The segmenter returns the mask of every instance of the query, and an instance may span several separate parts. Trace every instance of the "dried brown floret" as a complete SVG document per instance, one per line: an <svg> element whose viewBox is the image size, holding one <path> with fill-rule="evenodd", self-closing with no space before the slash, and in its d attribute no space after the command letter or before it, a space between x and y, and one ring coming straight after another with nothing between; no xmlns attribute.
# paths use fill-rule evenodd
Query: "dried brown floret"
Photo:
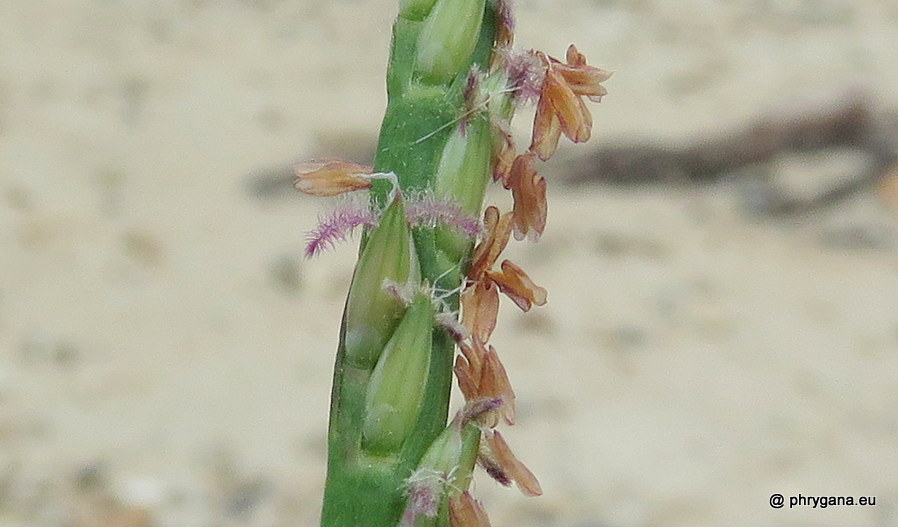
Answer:
<svg viewBox="0 0 898 527"><path fill-rule="evenodd" d="M472 497L469 492L465 491L458 496L450 498L448 502L450 523L451 527L490 527L491 525L487 515L479 501Z"/></svg>
<svg viewBox="0 0 898 527"><path fill-rule="evenodd" d="M477 283L465 290L461 297L463 324L468 330L470 334L474 335L483 342L488 341L496 326L499 306L499 291L497 286L490 281L485 280Z"/></svg>
<svg viewBox="0 0 898 527"><path fill-rule="evenodd" d="M368 177L373 171L371 167L339 159L329 159L325 160L316 160L297 164L294 168L295 176L294 187L298 190L311 195L323 197L334 196L347 192L368 189L372 187L372 179Z"/></svg>
<svg viewBox="0 0 898 527"><path fill-rule="evenodd" d="M601 83L609 79L612 73L587 64L586 57L572 44L568 49L566 55L566 64L541 52L537 53L545 65L546 71L534 120L532 140L530 150L535 153L544 161L550 158L557 146L557 142L561 133L576 143L587 141L591 137L592 117L582 97L586 97L595 102L599 102L608 91Z"/></svg>
<svg viewBox="0 0 898 527"><path fill-rule="evenodd" d="M511 170L510 186L514 200L513 219L513 230L516 241L527 238L531 241L538 240L545 228L547 215L547 203L546 196L547 182L536 172L535 161L535 154L529 153L518 156Z"/></svg>
<svg viewBox="0 0 898 527"><path fill-rule="evenodd" d="M493 266L510 239L513 213L509 212L501 215L496 207L488 206L484 213L484 225L486 234L482 241L475 247L467 277L472 282L479 282L484 273Z"/></svg>
<svg viewBox="0 0 898 527"><path fill-rule="evenodd" d="M535 475L515 456L502 436L498 431L492 430L484 435L479 461L498 468L502 475L515 482L522 493L529 497L542 495L542 489Z"/></svg>
<svg viewBox="0 0 898 527"><path fill-rule="evenodd" d="M512 299L519 308L526 312L534 305L542 306L547 302L547 292L544 288L537 286L521 268L508 260L504 260L501 266L501 272L488 271L487 276L498 285L500 290Z"/></svg>

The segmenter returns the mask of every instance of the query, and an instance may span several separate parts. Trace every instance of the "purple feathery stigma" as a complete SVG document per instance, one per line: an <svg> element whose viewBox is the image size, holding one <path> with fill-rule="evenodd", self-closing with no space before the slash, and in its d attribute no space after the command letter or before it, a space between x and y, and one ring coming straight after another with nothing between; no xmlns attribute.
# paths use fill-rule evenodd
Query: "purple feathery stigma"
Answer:
<svg viewBox="0 0 898 527"><path fill-rule="evenodd" d="M491 460L485 458L481 456L478 460L478 462L494 480L502 485L507 487L511 485L512 481L508 474L498 464Z"/></svg>
<svg viewBox="0 0 898 527"><path fill-rule="evenodd" d="M457 229L469 237L475 237L481 233L482 229L480 222L477 218L463 211L460 206L450 201L436 198L429 194L421 196L408 197L406 201L406 212L410 223L417 225L424 225L435 226L441 223Z"/></svg>
<svg viewBox="0 0 898 527"><path fill-rule="evenodd" d="M516 22L513 12L512 0L499 0L498 5L497 16L499 24L507 27L510 33L514 33Z"/></svg>
<svg viewBox="0 0 898 527"><path fill-rule="evenodd" d="M334 247L337 243L345 240L357 226L374 227L378 220L368 205L351 204L341 206L326 214L319 216L319 222L317 227L308 233L305 254L306 258L311 258L325 250Z"/></svg>
<svg viewBox="0 0 898 527"><path fill-rule="evenodd" d="M539 98L546 72L546 67L533 50L510 52L507 57L506 64L506 72L509 79L508 84L514 91L515 100L524 105L534 104Z"/></svg>

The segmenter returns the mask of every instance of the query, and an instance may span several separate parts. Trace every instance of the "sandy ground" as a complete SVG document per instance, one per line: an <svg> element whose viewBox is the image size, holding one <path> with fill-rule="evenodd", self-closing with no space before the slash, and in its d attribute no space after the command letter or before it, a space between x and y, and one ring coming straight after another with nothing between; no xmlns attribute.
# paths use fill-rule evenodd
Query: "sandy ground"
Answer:
<svg viewBox="0 0 898 527"><path fill-rule="evenodd" d="M394 1L311 0L6 1L0 5L0 527L284 526L315 525L323 482L326 415L337 326L355 252L350 244L311 262L301 259L304 234L327 204L298 195L259 192L252 182L312 155L359 153L370 147L384 106L383 74ZM539 246L517 245L510 252L550 294L550 304L526 316L505 304L495 341L519 394L519 424L506 435L519 454L540 477L546 496L528 500L483 478L476 486L497 527L898 526L898 216L869 192L835 208L788 221L747 215L735 182L706 187L564 188L557 167L550 186L550 226ZM860 88L884 108L898 108L898 4L891 1L519 0L518 44L559 54L575 41L593 62L616 71L607 100L595 110L594 144L638 138L678 139L736 124L775 109ZM876 496L876 507L770 508L772 493L794 496ZM792 160L780 175L799 192L815 192L827 170ZM565 147L560 158L590 149Z"/></svg>

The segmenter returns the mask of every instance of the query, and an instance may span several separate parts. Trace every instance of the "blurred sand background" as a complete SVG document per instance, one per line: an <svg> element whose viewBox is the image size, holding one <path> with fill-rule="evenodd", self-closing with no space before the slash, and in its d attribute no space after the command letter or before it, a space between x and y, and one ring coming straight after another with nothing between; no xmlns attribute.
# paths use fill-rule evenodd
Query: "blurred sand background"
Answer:
<svg viewBox="0 0 898 527"><path fill-rule="evenodd" d="M365 155L373 145L385 99L383 80L394 0L162 0L6 0L0 4L0 527L313 526L317 520L324 475L326 413L338 324L355 252L354 241L311 262L301 259L305 233L328 203L290 192L259 191L258 182L301 159L324 154ZM860 89L880 108L898 109L898 4L891 0L738 0L519 0L517 44L560 55L575 41L593 63L615 71L606 101L594 108L595 134L588 146L564 145L557 164L543 168L550 181L549 227L539 245L516 244L509 253L549 292L549 304L524 316L505 303L495 341L519 395L519 424L506 434L518 454L540 477L546 496L530 500L481 478L476 487L497 527L895 526L898 515L898 216L872 192L863 192L831 209L785 219L750 214L738 176L712 185L565 186L563 168L603 143L636 140L677 140L738 125L761 115ZM782 160L774 175L795 192L815 193L824 183L845 177L843 154ZM876 496L876 507L770 509L767 498L773 494Z"/></svg>

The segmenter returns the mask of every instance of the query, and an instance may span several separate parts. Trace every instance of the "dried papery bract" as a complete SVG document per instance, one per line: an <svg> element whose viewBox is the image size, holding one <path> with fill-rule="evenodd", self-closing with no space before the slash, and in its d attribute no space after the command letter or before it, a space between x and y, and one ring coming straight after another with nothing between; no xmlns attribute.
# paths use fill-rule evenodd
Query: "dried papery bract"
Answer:
<svg viewBox="0 0 898 527"><path fill-rule="evenodd" d="M493 180L501 183L505 188L509 188L507 183L511 175L511 169L516 157L515 144L510 131L504 126L500 124L493 127Z"/></svg>
<svg viewBox="0 0 898 527"><path fill-rule="evenodd" d="M311 195L323 197L335 196L347 192L370 189L373 185L370 175L374 172L371 167L337 159L330 159L305 162L295 165L294 170L296 176L294 187L298 190Z"/></svg>
<svg viewBox="0 0 898 527"><path fill-rule="evenodd" d="M591 137L592 116L583 99L584 96L594 102L600 102L607 91L601 83L611 78L611 73L587 64L585 55L579 52L575 46L570 45L566 54L566 64L543 53L538 54L545 65L546 70L533 127L533 135L530 150L538 155L541 160L546 161L554 154L559 138L562 133L575 143L587 141Z"/></svg>
<svg viewBox="0 0 898 527"><path fill-rule="evenodd" d="M547 98L553 111L560 123L561 131L567 138L576 143L585 141L589 139L590 131L587 121L584 117L583 108L574 92L555 68L550 67L547 72L541 98Z"/></svg>
<svg viewBox="0 0 898 527"><path fill-rule="evenodd" d="M515 239L520 240L526 238L532 241L537 241L544 231L547 217L547 203L546 196L547 182L537 172L535 166L535 154L529 153L520 156L516 159L512 167L509 183L514 200L513 228Z"/></svg>
<svg viewBox="0 0 898 527"><path fill-rule="evenodd" d="M458 496L449 500L449 509L450 523L451 527L490 527L491 524L487 515L479 501L474 498L469 492L465 491Z"/></svg>
<svg viewBox="0 0 898 527"><path fill-rule="evenodd" d="M560 121L555 112L550 99L547 97L539 99L535 116L534 121L532 140L530 150L537 155L543 161L550 159L555 153L562 132Z"/></svg>
<svg viewBox="0 0 898 527"><path fill-rule="evenodd" d="M521 268L507 259L502 263L500 272L488 271L487 275L493 282L497 284L501 292L509 296L522 311L529 311L532 305L544 305L547 300L547 292L544 288L537 286Z"/></svg>
<svg viewBox="0 0 898 527"><path fill-rule="evenodd" d="M585 55L579 52L575 45L571 44L568 48L566 54L567 65L554 60L553 67L558 70L574 93L579 96L586 96L594 102L601 102L602 97L607 96L607 89L601 84L611 78L612 73L596 67L588 65Z"/></svg>
<svg viewBox="0 0 898 527"><path fill-rule="evenodd" d="M484 436L484 446L481 450L481 462L490 465L499 477L500 483L510 480L515 482L522 493L526 496L538 496L542 494L542 490L538 481L531 471L515 456L499 431L494 430Z"/></svg>
<svg viewBox="0 0 898 527"><path fill-rule="evenodd" d="M513 425L515 421L515 395L506 371L493 347L489 344L483 354L483 365L478 396L482 397L502 399L503 404L497 411L507 424Z"/></svg>
<svg viewBox="0 0 898 527"><path fill-rule="evenodd" d="M499 307L499 288L492 282L487 280L476 283L473 287L468 288L461 296L461 300L463 316L463 323L470 333L483 342L488 341L496 326Z"/></svg>
<svg viewBox="0 0 898 527"><path fill-rule="evenodd" d="M456 358L455 371L460 389L465 397L465 401L474 401L482 399L493 399L502 401L502 405L496 409L496 413L487 421L487 426L496 427L498 417L502 417L507 424L512 425L515 421L515 394L504 368L493 346L485 344L476 337L472 337L470 341L460 343L462 354Z"/></svg>
<svg viewBox="0 0 898 527"><path fill-rule="evenodd" d="M510 212L500 215L499 210L493 206L488 206L484 213L484 226L487 236L475 247L467 277L473 282L478 282L486 271L491 268L507 245L511 235L513 214Z"/></svg>
<svg viewBox="0 0 898 527"><path fill-rule="evenodd" d="M470 362L466 357L460 355L456 357L454 365L454 372L458 386L466 400L470 400L478 396L479 373L476 377Z"/></svg>

